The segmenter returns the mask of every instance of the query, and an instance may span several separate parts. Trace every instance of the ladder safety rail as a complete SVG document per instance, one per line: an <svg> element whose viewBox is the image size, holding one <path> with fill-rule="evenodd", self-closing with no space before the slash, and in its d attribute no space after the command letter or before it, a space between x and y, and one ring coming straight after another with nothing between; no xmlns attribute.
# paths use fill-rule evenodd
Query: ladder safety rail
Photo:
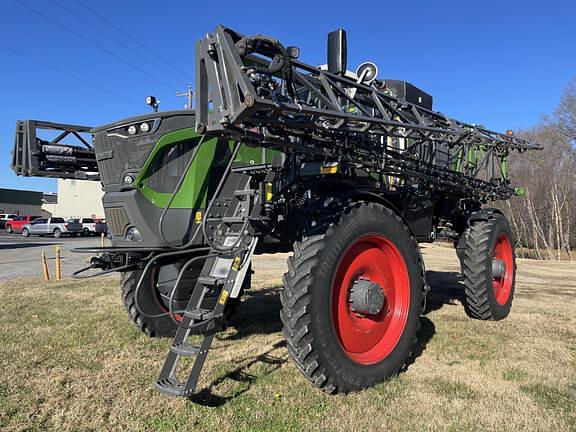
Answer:
<svg viewBox="0 0 576 432"><path fill-rule="evenodd" d="M190 258L181 268L172 290L168 304L168 313L178 328L156 385L161 392L177 396L191 396L194 391L219 323L223 319L225 308L229 298L236 298L239 294L258 240L250 222L260 211L258 200L252 197L250 186L252 178L248 171L241 174L234 173L229 165L223 178L226 182L226 186L235 188L232 197L227 196L226 188L221 186L216 191L210 202L210 208L215 204L223 204L217 214L213 214L207 209L203 226L209 218L217 221L215 228L208 234L205 225L203 233L210 246L207 254ZM185 310L181 311L173 311L174 296L185 272L200 259L204 263ZM189 340L192 330L204 327L202 341L199 346L192 346ZM186 372L178 370L181 357L194 357L191 369ZM205 297L209 294L218 298L211 310L204 306ZM150 261L145 269L138 286L152 264ZM172 251L163 255L182 253L185 251ZM176 313L182 314L180 320L176 320Z"/></svg>
<svg viewBox="0 0 576 432"><path fill-rule="evenodd" d="M527 140L449 118L441 113L393 96L379 79L366 84L345 74L335 74L299 61L292 53L275 39L259 35L247 37L220 25L215 31L197 42L196 53L197 82L196 127L199 133L225 133L247 142L266 147L279 148L290 152L352 163L382 174L415 180L459 194L486 199L509 198L514 190L508 185L506 162L510 152L537 149L541 147ZM404 149L398 150L396 143L403 140Z"/></svg>

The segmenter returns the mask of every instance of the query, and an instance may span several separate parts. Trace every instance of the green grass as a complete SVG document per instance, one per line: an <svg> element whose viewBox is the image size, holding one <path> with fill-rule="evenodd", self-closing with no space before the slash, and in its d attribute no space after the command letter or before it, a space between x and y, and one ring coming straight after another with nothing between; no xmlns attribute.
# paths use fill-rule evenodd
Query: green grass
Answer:
<svg viewBox="0 0 576 432"><path fill-rule="evenodd" d="M527 262L519 262L518 292L511 317L501 322L483 322L467 319L459 301L442 301L422 318L419 355L404 373L371 389L348 395L326 396L304 379L290 360L280 332L278 292L281 272L273 269L276 258L258 258L254 279L256 287L244 300L237 317L238 326L218 335L208 358L195 401L163 396L153 388L170 340L145 338L131 325L120 302L116 279L41 283L31 280L9 282L0 286L3 301L0 305L0 430L75 431L79 430L194 431L347 431L351 430L386 431L496 430L561 431L576 430L576 318L576 288L572 286L576 271L568 262L554 268L554 272L537 271ZM457 262L443 250L424 250L428 267L453 272ZM536 295L524 296L532 284L547 281ZM433 288L432 297L442 291L443 278ZM546 284L555 291L548 294ZM524 278L523 269L531 270Z"/></svg>

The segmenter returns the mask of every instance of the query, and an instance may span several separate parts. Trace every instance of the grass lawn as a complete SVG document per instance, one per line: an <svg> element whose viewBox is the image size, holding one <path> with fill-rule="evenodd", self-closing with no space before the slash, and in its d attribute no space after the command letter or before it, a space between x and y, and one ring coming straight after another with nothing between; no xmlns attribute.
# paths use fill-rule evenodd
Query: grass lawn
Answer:
<svg viewBox="0 0 576 432"><path fill-rule="evenodd" d="M365 391L345 396L326 396L304 379L289 359L280 332L278 293L285 255L256 257L253 289L247 294L235 320L237 325L218 335L206 363L195 402L161 395L153 387L170 343L168 339L149 340L131 325L120 302L116 278L43 283L36 280L17 280L0 285L3 300L0 306L0 430L101 430L292 431L439 431L443 430L484 431L576 431L576 264L564 262L538 262L519 260L516 296L511 315L502 322L484 322L467 319L461 304L462 289L454 251L443 246L428 246L424 251L430 284L429 311L423 316L418 349L412 365L396 378Z"/></svg>

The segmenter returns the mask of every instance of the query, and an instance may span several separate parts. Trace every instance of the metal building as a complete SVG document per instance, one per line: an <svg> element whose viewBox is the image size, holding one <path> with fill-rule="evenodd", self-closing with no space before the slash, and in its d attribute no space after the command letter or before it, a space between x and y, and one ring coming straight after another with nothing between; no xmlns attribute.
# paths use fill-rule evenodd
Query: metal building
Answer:
<svg viewBox="0 0 576 432"><path fill-rule="evenodd" d="M81 217L104 218L104 212L102 202L103 191L100 182L69 179L58 179L58 194L57 203L55 206L55 212L57 216L64 217Z"/></svg>
<svg viewBox="0 0 576 432"><path fill-rule="evenodd" d="M0 188L0 213L8 213L20 215L32 215L37 216L41 215L43 193L35 191L8 189Z"/></svg>
<svg viewBox="0 0 576 432"><path fill-rule="evenodd" d="M56 212L58 203L58 193L44 193L43 196L42 213L41 217L46 217L57 216Z"/></svg>

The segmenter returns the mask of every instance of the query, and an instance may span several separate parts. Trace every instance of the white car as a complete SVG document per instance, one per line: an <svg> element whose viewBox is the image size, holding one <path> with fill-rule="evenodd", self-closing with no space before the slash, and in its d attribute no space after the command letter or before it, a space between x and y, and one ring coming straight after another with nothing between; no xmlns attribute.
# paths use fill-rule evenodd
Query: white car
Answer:
<svg viewBox="0 0 576 432"><path fill-rule="evenodd" d="M102 232L106 232L105 226L103 227L101 223L97 222L94 218L77 218L73 219L70 219L81 224L82 226L82 235L87 236L99 234Z"/></svg>
<svg viewBox="0 0 576 432"><path fill-rule="evenodd" d="M18 216L15 214L0 214L0 228L4 228L7 221L9 220L13 220Z"/></svg>

